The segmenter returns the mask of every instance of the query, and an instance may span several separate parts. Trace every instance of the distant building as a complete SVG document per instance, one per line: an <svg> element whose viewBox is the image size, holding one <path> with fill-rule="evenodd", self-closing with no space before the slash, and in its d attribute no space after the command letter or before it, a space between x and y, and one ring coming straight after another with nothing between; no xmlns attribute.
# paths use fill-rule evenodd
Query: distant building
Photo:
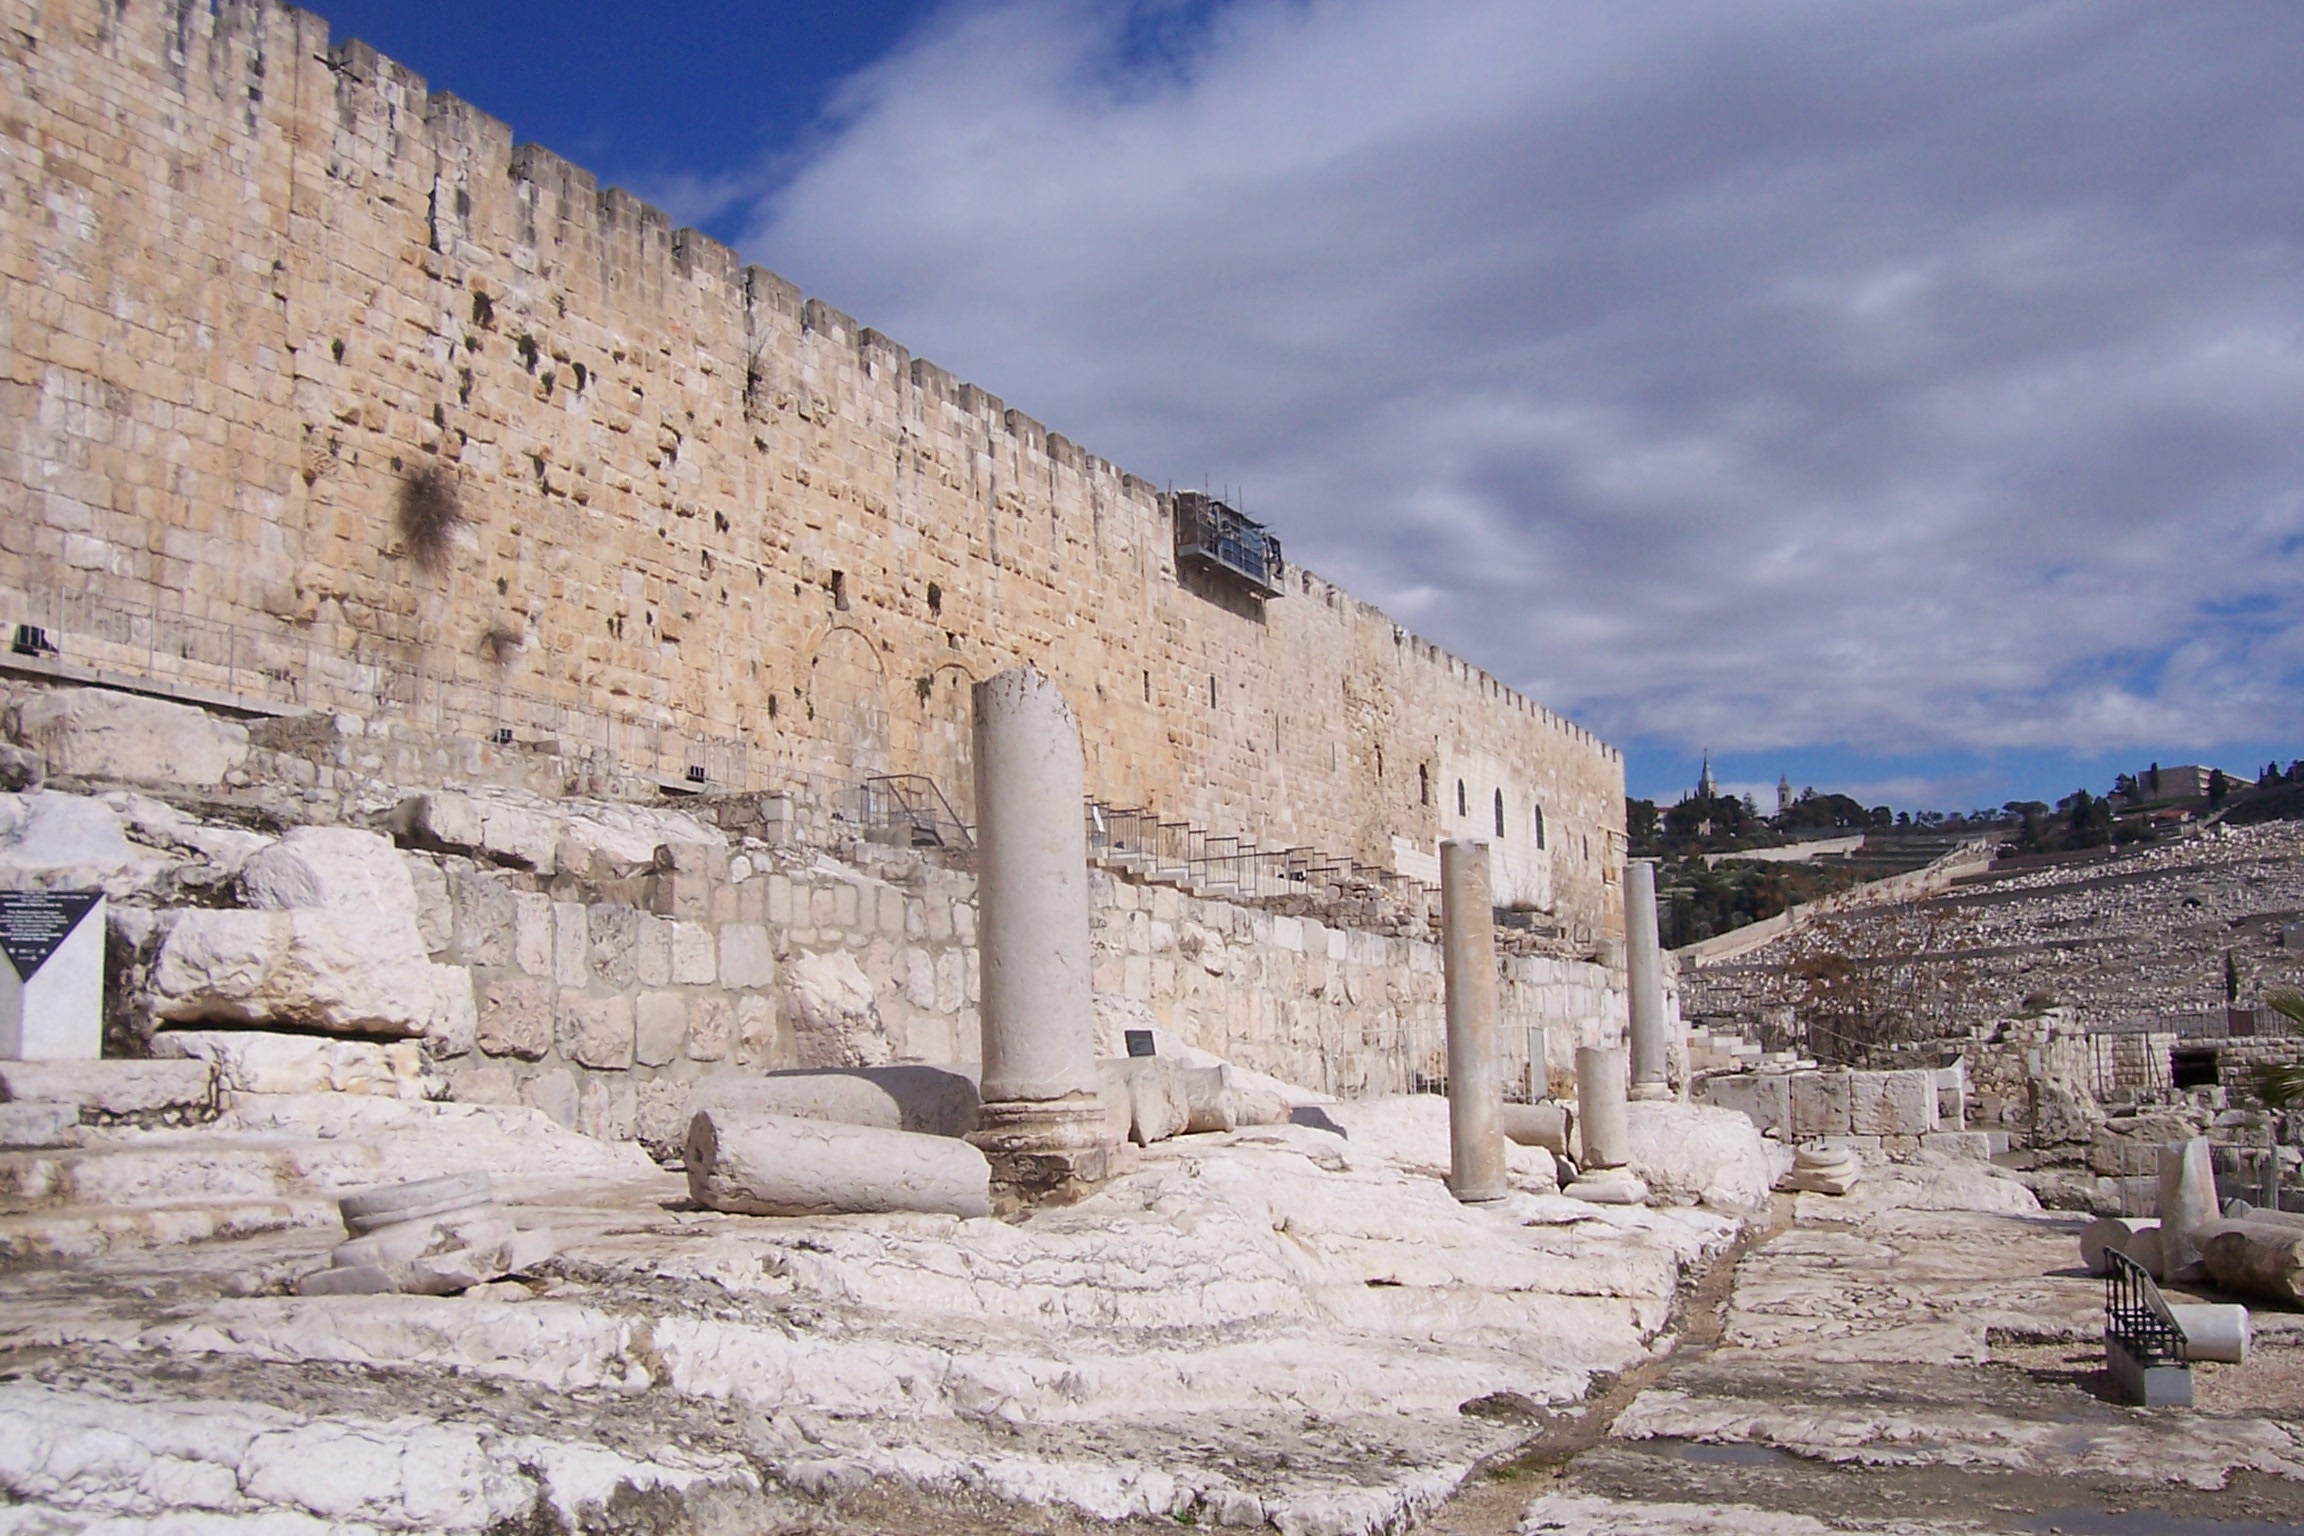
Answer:
<svg viewBox="0 0 2304 1536"><path fill-rule="evenodd" d="M1787 775L1781 774L1777 788L1777 814L1781 816L1789 811L1793 803L1793 792Z"/></svg>
<svg viewBox="0 0 2304 1536"><path fill-rule="evenodd" d="M1696 793L1699 799L1710 799L1717 796L1717 785L1709 763L1708 750L1703 756L1699 782Z"/></svg>
<svg viewBox="0 0 2304 1536"><path fill-rule="evenodd" d="M2206 765L2163 766L2154 764L2135 774L2139 801L2200 799L2209 796L2211 776L2218 770ZM2229 787L2253 786L2254 775L2236 774L2226 769L2225 778Z"/></svg>

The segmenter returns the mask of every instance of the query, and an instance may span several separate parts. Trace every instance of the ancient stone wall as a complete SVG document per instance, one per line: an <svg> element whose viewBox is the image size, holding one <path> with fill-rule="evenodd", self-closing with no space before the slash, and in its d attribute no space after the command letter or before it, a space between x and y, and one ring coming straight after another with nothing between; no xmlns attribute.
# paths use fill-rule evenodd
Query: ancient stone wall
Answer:
<svg viewBox="0 0 2304 1536"><path fill-rule="evenodd" d="M1419 872L1440 836L1503 829L1501 893L1589 942L1620 928L1622 759L1592 737L1301 568L1265 603L1177 567L1167 501L1153 487L615 189L357 44L331 45L321 18L275 4L0 0L0 77L12 128L0 141L0 260L12 296L0 333L0 621L43 624L76 664L186 680L514 750L751 790L893 772L928 774L968 814L968 684L1025 660L1059 678L1083 720L1090 795L1224 832Z"/></svg>
<svg viewBox="0 0 2304 1536"><path fill-rule="evenodd" d="M427 934L437 961L469 967L480 1016L476 1051L437 1063L460 1101L529 1103L592 1135L677 1145L690 1084L704 1076L745 1069L978 1059L975 879L969 872L909 851L850 843L837 858L821 849L753 843L702 844L667 870L613 882L540 875L469 853L410 853L435 921ZM1347 1098L1433 1087L1444 1073L1442 975L1437 944L1268 912L1098 870L1090 887L1100 1050L1120 1055L1126 1027L1146 1025L1245 1067ZM1605 969L1585 961L1521 954L1500 959L1500 1005L1509 1082L1523 1085L1533 1029L1549 1063L1572 1062L1574 1047L1622 1038L1625 1000Z"/></svg>

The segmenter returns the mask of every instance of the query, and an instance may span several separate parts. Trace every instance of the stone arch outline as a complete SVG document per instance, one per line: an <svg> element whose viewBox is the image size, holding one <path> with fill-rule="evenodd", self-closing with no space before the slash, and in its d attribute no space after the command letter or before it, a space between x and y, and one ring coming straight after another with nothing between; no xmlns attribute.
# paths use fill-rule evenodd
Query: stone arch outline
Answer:
<svg viewBox="0 0 2304 1536"><path fill-rule="evenodd" d="M824 755L833 773L856 781L891 771L886 667L876 641L864 627L851 622L833 622L810 649L807 691L809 718L802 727Z"/></svg>

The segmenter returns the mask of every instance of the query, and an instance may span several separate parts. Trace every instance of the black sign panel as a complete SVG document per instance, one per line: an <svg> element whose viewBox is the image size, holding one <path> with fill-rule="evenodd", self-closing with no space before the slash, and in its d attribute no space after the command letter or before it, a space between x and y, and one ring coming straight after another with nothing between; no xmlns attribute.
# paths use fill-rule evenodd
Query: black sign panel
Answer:
<svg viewBox="0 0 2304 1536"><path fill-rule="evenodd" d="M102 898L98 892L64 892L0 891L0 947L22 981L28 981Z"/></svg>
<svg viewBox="0 0 2304 1536"><path fill-rule="evenodd" d="M1124 1035L1127 1055L1132 1058L1152 1057L1156 1054L1154 1032L1147 1030L1125 1030Z"/></svg>

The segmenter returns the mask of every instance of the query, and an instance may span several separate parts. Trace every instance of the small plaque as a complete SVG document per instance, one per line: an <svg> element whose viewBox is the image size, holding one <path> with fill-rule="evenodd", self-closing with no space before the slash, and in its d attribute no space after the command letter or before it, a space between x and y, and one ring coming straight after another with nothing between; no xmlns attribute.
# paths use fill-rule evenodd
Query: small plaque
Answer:
<svg viewBox="0 0 2304 1536"><path fill-rule="evenodd" d="M1125 1043L1127 1055L1132 1058L1147 1058L1156 1055L1154 1031L1130 1029L1124 1032Z"/></svg>
<svg viewBox="0 0 2304 1536"><path fill-rule="evenodd" d="M0 1060L93 1060L101 1055L105 928L103 895L97 892L0 892L0 950L8 962L0 967Z"/></svg>
<svg viewBox="0 0 2304 1536"><path fill-rule="evenodd" d="M29 982L101 899L101 892L78 892L0 891L0 946L21 982Z"/></svg>

